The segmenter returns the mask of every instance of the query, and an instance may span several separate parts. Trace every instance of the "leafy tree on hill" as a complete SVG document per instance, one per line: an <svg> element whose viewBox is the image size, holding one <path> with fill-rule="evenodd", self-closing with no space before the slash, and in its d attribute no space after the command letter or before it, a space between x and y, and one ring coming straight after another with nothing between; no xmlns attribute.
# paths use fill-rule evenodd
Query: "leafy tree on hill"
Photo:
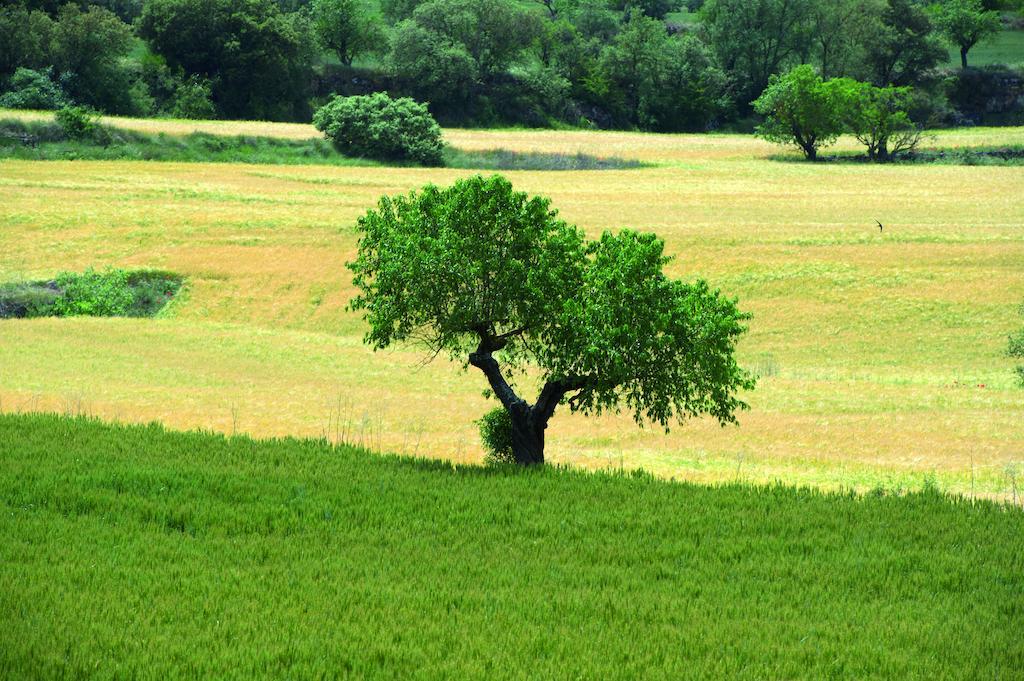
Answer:
<svg viewBox="0 0 1024 681"><path fill-rule="evenodd" d="M54 22L45 12L38 10L30 10L21 5L0 6L0 86L19 68L41 70L52 65L50 52L54 27Z"/></svg>
<svg viewBox="0 0 1024 681"><path fill-rule="evenodd" d="M429 0L417 7L413 14L413 21L419 26L454 46L462 48L474 62L479 78L485 83L507 70L531 46L541 33L542 29L541 19L535 14L524 10L505 0Z"/></svg>
<svg viewBox="0 0 1024 681"><path fill-rule="evenodd" d="M872 82L879 87L890 85L911 86L921 83L927 72L946 60L948 54L936 35L928 15L923 6L915 0L888 0L882 14L882 28L868 46L867 60Z"/></svg>
<svg viewBox="0 0 1024 681"><path fill-rule="evenodd" d="M401 21L410 18L417 7L429 0L380 0L381 11L386 19L393 24Z"/></svg>
<svg viewBox="0 0 1024 681"><path fill-rule="evenodd" d="M800 148L808 160L816 161L820 147L834 142L843 131L843 125L839 103L834 94L833 88L820 77L811 65L800 65L782 76L773 76L764 92L754 103L755 111L765 116L766 120L757 130L760 136L770 141L782 144L792 144Z"/></svg>
<svg viewBox="0 0 1024 681"><path fill-rule="evenodd" d="M701 11L702 23L710 44L718 56L719 62L739 88L739 104L745 106L759 95L767 86L771 76L780 72L808 51L811 43L810 28L810 15L814 2L810 0L708 0Z"/></svg>
<svg viewBox="0 0 1024 681"><path fill-rule="evenodd" d="M985 11L981 0L944 0L932 6L932 14L935 25L950 42L959 48L963 70L968 67L968 53L974 45L1001 31L1001 23L998 11Z"/></svg>
<svg viewBox="0 0 1024 681"><path fill-rule="evenodd" d="M823 78L842 77L866 78L866 58L873 42L882 31L882 13L885 6L884 0L818 0L811 11L811 29L813 56Z"/></svg>
<svg viewBox="0 0 1024 681"><path fill-rule="evenodd" d="M622 122L649 130L666 131L703 130L729 105L726 78L708 49L694 36L669 36L661 22L634 11L630 16L623 29L603 51L600 60L601 74L609 85L604 97L606 106L623 109Z"/></svg>
<svg viewBox="0 0 1024 681"><path fill-rule="evenodd" d="M663 20L668 13L678 11L683 5L682 0L611 0L610 6L614 9L626 12L634 10L641 12L645 15L656 19Z"/></svg>
<svg viewBox="0 0 1024 681"><path fill-rule="evenodd" d="M50 57L61 87L73 101L108 113L135 115L149 113L152 104L141 78L141 73L127 59L133 47L135 38L131 27L108 10L93 6L84 11L74 4L68 4L62 7L54 24Z"/></svg>
<svg viewBox="0 0 1024 681"><path fill-rule="evenodd" d="M318 39L323 47L336 53L340 61L347 65L351 65L354 58L362 54L382 51L386 44L386 37L381 23L377 17L368 13L359 0L314 0L311 6L313 28Z"/></svg>
<svg viewBox="0 0 1024 681"><path fill-rule="evenodd" d="M356 260L348 264L359 292L350 307L363 311L370 328L364 340L378 350L409 339L422 341L433 355L443 354L481 370L511 423L513 459L523 465L543 463L545 430L558 405L567 404L572 412L595 414L627 407L639 424L650 421L667 428L671 421L708 413L723 424L735 422L735 411L746 407L736 393L753 387L753 379L735 363L734 350L748 316L702 280L686 283L666 277L663 242L653 235L626 231L586 242L580 230L560 220L543 197L528 198L499 175L488 179L476 176L442 189L428 184L419 193L387 198L357 221L360 237ZM527 403L513 379L532 364L542 387L534 404Z"/></svg>
<svg viewBox="0 0 1024 681"><path fill-rule="evenodd" d="M222 117L285 120L308 119L308 91L313 60L313 39L301 14L283 15L274 0L150 0L145 6L139 25L139 32L155 52L165 58L169 67L211 82L213 103Z"/></svg>
<svg viewBox="0 0 1024 681"><path fill-rule="evenodd" d="M393 34L391 50L386 62L389 72L402 85L402 91L413 95L419 100L430 103L434 111L458 109L466 105L475 92L478 75L477 64L461 45L456 45L410 20L400 23Z"/></svg>

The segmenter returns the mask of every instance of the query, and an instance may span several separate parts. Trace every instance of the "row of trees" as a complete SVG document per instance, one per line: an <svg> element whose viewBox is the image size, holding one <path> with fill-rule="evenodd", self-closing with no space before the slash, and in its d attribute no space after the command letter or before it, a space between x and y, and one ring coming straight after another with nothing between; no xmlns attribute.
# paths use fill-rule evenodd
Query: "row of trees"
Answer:
<svg viewBox="0 0 1024 681"><path fill-rule="evenodd" d="M926 92L935 69L947 59L947 43L959 48L965 67L971 47L999 29L998 13L984 3L1022 4L1019 0L809 0L533 0L533 6L509 0L380 0L378 13L364 0L94 0L61 5L60 0L4 0L0 13L0 89L11 89L18 67L45 76L71 100L113 113L168 113L230 117L309 120L311 105L316 83L350 84L354 75L368 86L428 102L433 113L444 121L487 123L505 121L544 124L557 120L666 131L706 129L749 114L771 77L799 64L813 64L825 79L848 77L879 86L912 86ZM671 15L685 6L697 12L697 23L673 23Z"/></svg>
<svg viewBox="0 0 1024 681"><path fill-rule="evenodd" d="M798 146L809 161L817 160L819 149L835 142L842 133L853 134L865 147L871 161L885 162L900 154L914 149L920 138L920 128L910 118L907 111L912 102L912 88L892 86L881 87L849 78L836 78L825 81L811 65L802 65L781 76L772 76L768 86L754 104L756 111L766 117L765 121L757 130L758 134L770 141Z"/></svg>

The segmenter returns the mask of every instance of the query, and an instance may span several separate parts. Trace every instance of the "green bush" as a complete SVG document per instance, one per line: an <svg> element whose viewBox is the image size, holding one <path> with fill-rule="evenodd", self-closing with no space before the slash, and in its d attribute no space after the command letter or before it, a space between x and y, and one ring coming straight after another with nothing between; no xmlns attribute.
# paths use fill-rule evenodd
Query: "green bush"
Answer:
<svg viewBox="0 0 1024 681"><path fill-rule="evenodd" d="M54 116L55 120L68 138L76 140L83 140L93 136L98 128L98 114L85 107L79 106L65 106L57 111Z"/></svg>
<svg viewBox="0 0 1024 681"><path fill-rule="evenodd" d="M366 96L336 97L317 111L314 117L314 124L340 152L346 155L384 160L409 160L425 165L437 166L443 164L442 154L444 147L440 128L425 106L409 98L392 99L386 93L376 93Z"/></svg>
<svg viewBox="0 0 1024 681"><path fill-rule="evenodd" d="M1007 351L1007 355L1012 358L1024 359L1024 327L1010 336ZM1020 386L1024 388L1024 364L1015 367L1015 371L1018 377ZM1024 315L1024 304L1020 309L1021 314Z"/></svg>
<svg viewBox="0 0 1024 681"><path fill-rule="evenodd" d="M178 86L175 90L172 100L171 115L176 118L202 120L215 118L216 114L212 99L210 82L199 78L191 78Z"/></svg>
<svg viewBox="0 0 1024 681"><path fill-rule="evenodd" d="M82 273L61 272L54 281L63 294L54 301L53 312L56 316L127 316L134 302L134 296L129 284L129 274L126 270L109 268L101 273L91 268Z"/></svg>
<svg viewBox="0 0 1024 681"><path fill-rule="evenodd" d="M26 318L48 316L60 292L53 287L31 283L13 283L0 285L0 319L7 318Z"/></svg>
<svg viewBox="0 0 1024 681"><path fill-rule="evenodd" d="M11 90L0 96L0 107L15 109L37 109L50 110L62 107L68 104L66 97L59 87L52 80L48 72L44 71L36 71L25 68L18 68L11 80Z"/></svg>
<svg viewBox="0 0 1024 681"><path fill-rule="evenodd" d="M515 464L512 445L512 424L508 412L502 407L495 407L476 422L479 427L480 436L485 449L485 461L490 464Z"/></svg>

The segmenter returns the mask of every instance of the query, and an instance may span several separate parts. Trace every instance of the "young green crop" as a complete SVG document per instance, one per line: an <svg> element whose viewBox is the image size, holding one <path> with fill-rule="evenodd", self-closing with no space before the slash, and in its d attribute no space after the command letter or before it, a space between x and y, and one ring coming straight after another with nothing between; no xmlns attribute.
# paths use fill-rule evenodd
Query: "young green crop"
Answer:
<svg viewBox="0 0 1024 681"><path fill-rule="evenodd" d="M722 678L853 679L1015 678L1024 665L1021 533L1024 513L1001 505L945 498L932 490L899 496L830 495L786 487L708 487L659 481L643 474L595 474L553 469L454 467L446 462L389 457L312 440L257 441L211 434L166 432L159 426L117 426L45 415L2 415L0 421L0 678L439 678L548 679Z"/></svg>

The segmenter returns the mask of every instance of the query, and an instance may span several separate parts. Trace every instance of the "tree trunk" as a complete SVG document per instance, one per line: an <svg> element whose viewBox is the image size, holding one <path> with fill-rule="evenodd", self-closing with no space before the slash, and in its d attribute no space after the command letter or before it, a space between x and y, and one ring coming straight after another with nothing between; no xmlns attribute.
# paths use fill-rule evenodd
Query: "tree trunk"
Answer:
<svg viewBox="0 0 1024 681"><path fill-rule="evenodd" d="M468 358L471 365L480 369L485 375L493 392L509 415L512 427L512 439L513 457L518 465L544 464L544 432L557 407L567 393L583 390L591 383L588 377L571 376L549 381L545 384L535 404L531 406L517 395L502 375L499 365L491 353L504 347L503 338L482 334L480 345Z"/></svg>
<svg viewBox="0 0 1024 681"><path fill-rule="evenodd" d="M547 426L547 422L541 422L534 409L529 407L524 403L520 403L510 411L512 427L512 438L513 456L517 464L526 466L544 464L544 432Z"/></svg>
<svg viewBox="0 0 1024 681"><path fill-rule="evenodd" d="M968 64L967 57L969 48L961 47L960 50L962 69L966 70L968 68Z"/></svg>
<svg viewBox="0 0 1024 681"><path fill-rule="evenodd" d="M890 160L890 156L888 148L888 139L881 139L879 142L875 160L881 163L885 163Z"/></svg>

